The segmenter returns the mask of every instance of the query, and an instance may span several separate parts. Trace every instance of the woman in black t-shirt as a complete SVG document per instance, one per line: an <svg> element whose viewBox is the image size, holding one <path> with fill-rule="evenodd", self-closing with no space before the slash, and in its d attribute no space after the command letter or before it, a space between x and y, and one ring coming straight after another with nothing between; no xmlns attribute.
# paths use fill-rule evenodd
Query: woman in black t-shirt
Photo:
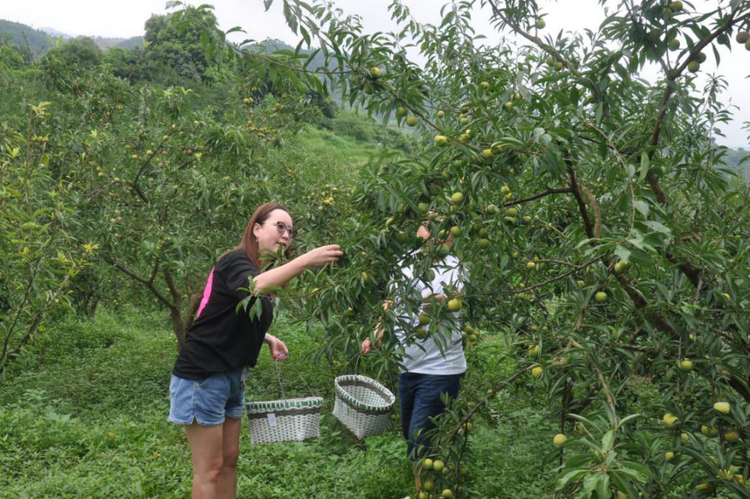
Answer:
<svg viewBox="0 0 750 499"><path fill-rule="evenodd" d="M282 265L264 272L260 270L266 261L265 255L283 248L288 257L290 244L296 233L289 212L279 204L268 203L259 207L253 214L239 245L219 258L209 276L195 321L187 333L185 342L175 363L170 384L170 422L185 425L193 463L193 498L236 497L236 468L244 394L244 369L254 366L263 343L267 344L274 360L283 360L289 352L282 341L267 333L273 318L272 300L262 294L284 285L307 268L335 262L343 255L338 245L321 246ZM255 291L247 310L254 308L256 300L260 299L260 316L236 309L239 302L247 297L251 288Z"/></svg>

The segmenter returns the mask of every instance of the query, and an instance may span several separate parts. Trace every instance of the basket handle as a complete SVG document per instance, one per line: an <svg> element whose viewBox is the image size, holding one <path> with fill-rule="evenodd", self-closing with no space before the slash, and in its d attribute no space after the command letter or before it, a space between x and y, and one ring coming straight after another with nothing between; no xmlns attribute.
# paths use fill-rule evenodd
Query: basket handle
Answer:
<svg viewBox="0 0 750 499"><path fill-rule="evenodd" d="M275 372L277 379L281 392L283 398L286 399L286 397L281 379L281 374L280 376L281 371L280 362L276 361L274 363L275 368ZM310 396L314 396L314 392L303 376L297 371L297 376L301 379L303 383L306 387Z"/></svg>

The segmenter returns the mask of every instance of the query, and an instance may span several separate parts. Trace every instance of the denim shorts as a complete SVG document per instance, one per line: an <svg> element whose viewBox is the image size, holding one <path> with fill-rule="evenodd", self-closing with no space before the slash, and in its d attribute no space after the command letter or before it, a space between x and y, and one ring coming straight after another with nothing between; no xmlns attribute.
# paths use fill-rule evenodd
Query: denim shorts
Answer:
<svg viewBox="0 0 750 499"><path fill-rule="evenodd" d="M241 419L244 400L244 383L242 377L242 368L226 373L215 373L202 380L191 380L172 375L170 385L170 407L169 422L186 425L193 424L194 421L203 426L218 426L223 424L226 417Z"/></svg>

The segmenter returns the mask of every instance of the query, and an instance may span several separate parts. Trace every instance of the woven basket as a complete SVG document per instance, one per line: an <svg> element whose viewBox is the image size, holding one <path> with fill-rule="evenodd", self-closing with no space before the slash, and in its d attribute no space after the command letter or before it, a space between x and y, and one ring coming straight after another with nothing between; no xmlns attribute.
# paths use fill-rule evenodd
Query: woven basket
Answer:
<svg viewBox="0 0 750 499"><path fill-rule="evenodd" d="M335 378L335 390L336 394L333 415L355 434L358 439L381 434L388 430L391 424L390 415L395 399L393 393L373 379L359 375L346 375Z"/></svg>
<svg viewBox="0 0 750 499"><path fill-rule="evenodd" d="M293 399L245 403L249 423L251 444L259 444L292 441L302 441L320 437L320 428L319 424L323 401L322 397L308 397Z"/></svg>

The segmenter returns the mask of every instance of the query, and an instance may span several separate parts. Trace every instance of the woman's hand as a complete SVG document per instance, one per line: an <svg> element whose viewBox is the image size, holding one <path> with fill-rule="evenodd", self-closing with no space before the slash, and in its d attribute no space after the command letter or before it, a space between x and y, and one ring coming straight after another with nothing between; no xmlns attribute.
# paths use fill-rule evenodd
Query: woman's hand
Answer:
<svg viewBox="0 0 750 499"><path fill-rule="evenodd" d="M288 350L284 342L275 337L267 334L265 340L268 345L271 356L273 360L278 361L282 361L286 360L288 354Z"/></svg>
<svg viewBox="0 0 750 499"><path fill-rule="evenodd" d="M343 254L339 245L333 244L318 247L304 254L306 266L322 266L331 263L336 263Z"/></svg>

